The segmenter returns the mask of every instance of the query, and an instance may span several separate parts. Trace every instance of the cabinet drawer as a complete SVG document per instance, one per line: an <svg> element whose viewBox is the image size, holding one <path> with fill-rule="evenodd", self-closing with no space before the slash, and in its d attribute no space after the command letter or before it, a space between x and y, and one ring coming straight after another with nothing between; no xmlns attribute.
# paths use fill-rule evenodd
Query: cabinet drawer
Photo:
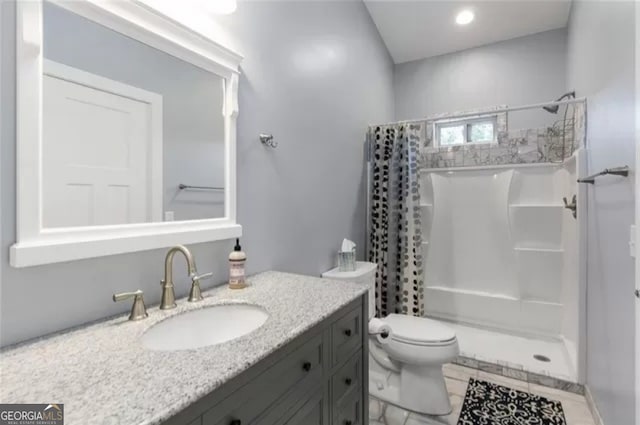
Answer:
<svg viewBox="0 0 640 425"><path fill-rule="evenodd" d="M202 425L212 425L249 424L284 394L294 388L301 393L310 388L316 387L322 382L323 350L322 334L319 334L264 372L248 384L239 389L213 408L204 413L202 420Z"/></svg>
<svg viewBox="0 0 640 425"><path fill-rule="evenodd" d="M333 358L334 365L343 361L349 356L354 349L362 343L362 309L359 307L352 310L334 322L331 327Z"/></svg>
<svg viewBox="0 0 640 425"><path fill-rule="evenodd" d="M339 405L333 425L362 425L362 401L361 394L356 393L352 398L347 399L345 403Z"/></svg>
<svg viewBox="0 0 640 425"><path fill-rule="evenodd" d="M322 391L319 391L300 409L283 424L290 425L324 425L328 423L328 421L325 415L324 403L326 402L323 397Z"/></svg>
<svg viewBox="0 0 640 425"><path fill-rule="evenodd" d="M332 405L338 405L345 397L349 397L352 393L360 388L362 377L362 352L360 351L355 355L332 376L331 389L332 387Z"/></svg>

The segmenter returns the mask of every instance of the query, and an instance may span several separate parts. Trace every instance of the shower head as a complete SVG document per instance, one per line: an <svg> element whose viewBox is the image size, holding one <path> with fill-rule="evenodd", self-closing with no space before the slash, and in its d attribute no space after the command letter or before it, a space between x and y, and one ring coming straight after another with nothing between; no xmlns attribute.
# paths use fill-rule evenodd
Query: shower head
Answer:
<svg viewBox="0 0 640 425"><path fill-rule="evenodd" d="M559 106L557 105L552 105L550 106L544 106L543 109L550 113L555 114L558 112L559 108Z"/></svg>
<svg viewBox="0 0 640 425"><path fill-rule="evenodd" d="M550 105L546 106L542 106L544 110L550 113L556 114L557 113L559 109L559 105ZM554 101L557 102L561 101L566 98L575 98L575 91L571 91L564 94L559 98Z"/></svg>

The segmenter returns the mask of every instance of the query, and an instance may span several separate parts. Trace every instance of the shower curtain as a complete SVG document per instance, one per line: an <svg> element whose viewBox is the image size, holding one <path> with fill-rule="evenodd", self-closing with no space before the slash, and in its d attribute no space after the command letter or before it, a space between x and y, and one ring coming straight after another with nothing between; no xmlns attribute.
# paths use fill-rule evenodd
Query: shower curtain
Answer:
<svg viewBox="0 0 640 425"><path fill-rule="evenodd" d="M424 301L421 224L418 166L419 149L424 132L423 123L397 124L370 127L368 133L371 165L370 208L369 261L377 264L376 281L376 315L381 318L393 313L397 313L422 316L424 311Z"/></svg>

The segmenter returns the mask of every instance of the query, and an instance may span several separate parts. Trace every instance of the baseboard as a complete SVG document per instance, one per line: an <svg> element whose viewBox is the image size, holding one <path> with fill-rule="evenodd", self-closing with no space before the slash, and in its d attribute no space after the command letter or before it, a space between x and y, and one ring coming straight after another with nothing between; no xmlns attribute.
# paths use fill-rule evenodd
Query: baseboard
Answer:
<svg viewBox="0 0 640 425"><path fill-rule="evenodd" d="M589 387L585 384L585 397L589 408L594 419L595 425L605 425L600 414Z"/></svg>

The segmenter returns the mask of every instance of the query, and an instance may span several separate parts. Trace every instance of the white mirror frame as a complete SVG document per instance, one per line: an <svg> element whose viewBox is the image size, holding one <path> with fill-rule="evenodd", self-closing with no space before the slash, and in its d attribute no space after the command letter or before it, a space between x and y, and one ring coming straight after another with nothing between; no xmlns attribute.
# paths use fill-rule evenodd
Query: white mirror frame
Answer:
<svg viewBox="0 0 640 425"><path fill-rule="evenodd" d="M176 244L190 244L241 237L242 228L236 221L236 120L238 112L237 96L240 64L242 56L230 49L182 25L169 17L134 0L49 0L54 4L86 18L218 75L224 79L224 93L223 112L225 127L225 214L223 218L165 222L67 228L43 228L42 170L43 4L43 0L17 1L16 47L17 85L17 215L17 240L10 250L10 264L14 267L24 267L169 247Z"/></svg>

